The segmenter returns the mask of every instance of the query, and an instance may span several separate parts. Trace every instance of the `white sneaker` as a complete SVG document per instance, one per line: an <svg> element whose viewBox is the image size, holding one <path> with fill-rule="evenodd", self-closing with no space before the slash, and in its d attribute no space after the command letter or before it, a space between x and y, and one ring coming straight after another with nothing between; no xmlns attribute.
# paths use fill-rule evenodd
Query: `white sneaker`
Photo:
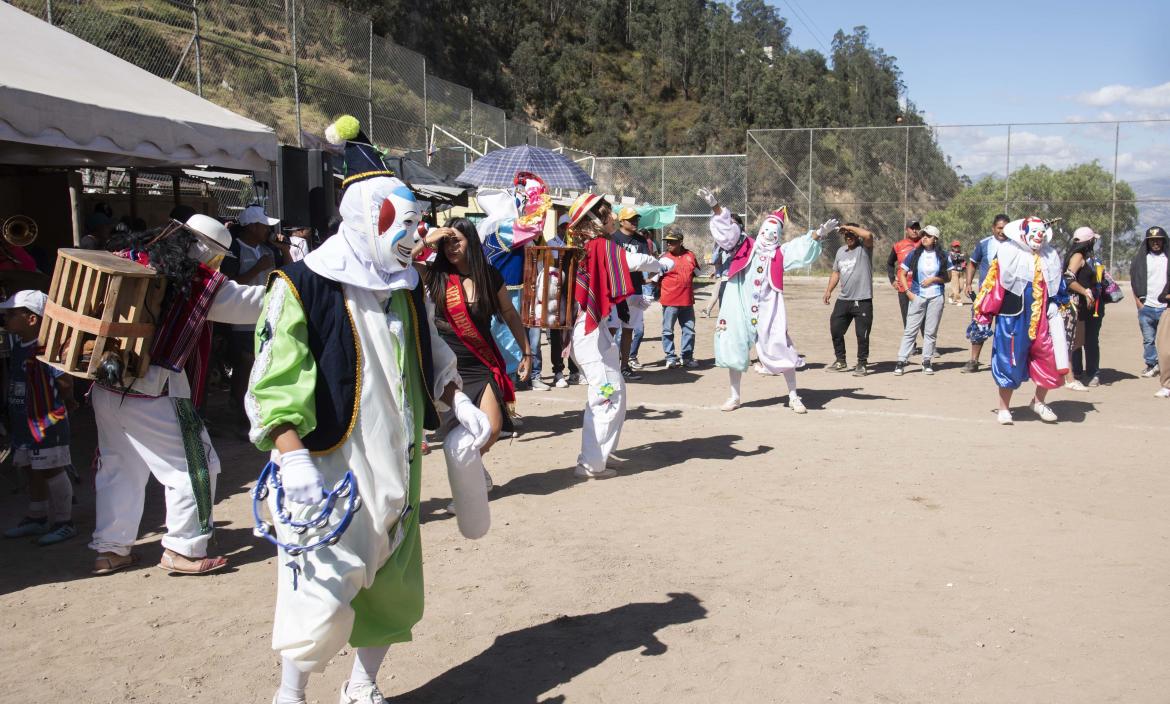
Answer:
<svg viewBox="0 0 1170 704"><path fill-rule="evenodd" d="M1091 388L1100 386L1100 381L1099 376L1095 375L1088 380L1087 386Z"/></svg>
<svg viewBox="0 0 1170 704"><path fill-rule="evenodd" d="M1000 425L1013 425L1013 418L1010 410L999 410L997 414L997 420Z"/></svg>
<svg viewBox="0 0 1170 704"><path fill-rule="evenodd" d="M534 391L548 391L551 387L546 383L538 377L533 377L531 384L531 389Z"/></svg>
<svg viewBox="0 0 1170 704"><path fill-rule="evenodd" d="M574 471L574 475L579 478L588 479L606 479L611 478L617 475L616 469L606 468L599 471L595 471L578 464Z"/></svg>
<svg viewBox="0 0 1170 704"><path fill-rule="evenodd" d="M808 412L800 397L794 396L789 398L789 406L796 414L804 414Z"/></svg>
<svg viewBox="0 0 1170 704"><path fill-rule="evenodd" d="M354 696L349 693L349 681L347 680L343 685L339 701L339 704L385 704L385 698L375 684L362 685Z"/></svg>
<svg viewBox="0 0 1170 704"><path fill-rule="evenodd" d="M554 380L554 386L557 388L568 388L569 382L562 376L558 374Z"/></svg>
<svg viewBox="0 0 1170 704"><path fill-rule="evenodd" d="M1042 421L1052 423L1058 420L1057 416L1049 406L1037 400L1034 399L1030 409L1039 416Z"/></svg>
<svg viewBox="0 0 1170 704"><path fill-rule="evenodd" d="M1089 390L1088 387L1083 384L1078 380L1074 379L1074 380L1066 383L1063 387L1067 390L1079 392L1086 392Z"/></svg>
<svg viewBox="0 0 1170 704"><path fill-rule="evenodd" d="M740 400L735 398L728 398L720 408L720 410L726 412L730 412L735 410L739 408L741 404Z"/></svg>
<svg viewBox="0 0 1170 704"><path fill-rule="evenodd" d="M794 367L795 369L799 370L805 367L807 363L806 362L804 355L798 355L797 361Z"/></svg>
<svg viewBox="0 0 1170 704"><path fill-rule="evenodd" d="M1170 398L1170 388L1162 387L1153 395L1158 398Z"/></svg>
<svg viewBox="0 0 1170 704"><path fill-rule="evenodd" d="M1154 364L1152 365L1148 365L1142 373L1141 376L1145 378L1151 378L1159 375L1160 371L1160 368L1158 364Z"/></svg>
<svg viewBox="0 0 1170 704"><path fill-rule="evenodd" d="M644 365L635 357L630 357L628 363L629 367L635 370L639 370L643 369Z"/></svg>

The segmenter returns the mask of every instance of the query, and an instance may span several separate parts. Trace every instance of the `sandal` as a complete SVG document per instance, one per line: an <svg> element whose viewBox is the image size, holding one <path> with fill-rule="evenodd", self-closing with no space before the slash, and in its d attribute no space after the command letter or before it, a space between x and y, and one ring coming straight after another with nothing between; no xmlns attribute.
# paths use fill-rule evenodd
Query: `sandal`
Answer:
<svg viewBox="0 0 1170 704"><path fill-rule="evenodd" d="M132 554L124 556L109 552L98 553L91 574L98 576L110 574L138 564L139 560L138 555Z"/></svg>
<svg viewBox="0 0 1170 704"><path fill-rule="evenodd" d="M162 555L160 562L157 566L170 574L191 575L202 575L212 573L227 567L228 561L221 556L206 558L189 558L180 554L167 549ZM193 567L182 565L176 562L176 557L195 563Z"/></svg>

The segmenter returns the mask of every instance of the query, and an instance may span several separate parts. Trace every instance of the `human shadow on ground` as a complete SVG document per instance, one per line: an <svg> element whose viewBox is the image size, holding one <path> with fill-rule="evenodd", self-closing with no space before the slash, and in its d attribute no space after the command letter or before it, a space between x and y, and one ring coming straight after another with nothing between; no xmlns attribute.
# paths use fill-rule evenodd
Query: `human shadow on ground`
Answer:
<svg viewBox="0 0 1170 704"><path fill-rule="evenodd" d="M678 440L664 440L617 450L611 458L610 465L619 472L615 480L644 472L658 470L682 464L691 459L731 460L736 458L760 455L772 450L772 446L762 445L750 451L736 449L733 444L744 439L738 435L720 435L700 438L695 437ZM574 475L575 465L519 476L497 486L489 493L489 501L515 495L545 496L587 481ZM420 523L451 519L454 515L445 511L450 499L446 497L434 497L420 503Z"/></svg>
<svg viewBox="0 0 1170 704"><path fill-rule="evenodd" d="M1106 385L1122 381L1141 378L1136 374L1114 369L1101 369L1098 374L1099 379L1102 385Z"/></svg>
<svg viewBox="0 0 1170 704"><path fill-rule="evenodd" d="M542 440L568 433L579 432L582 426L583 408L570 409L550 416L525 416L521 427L517 428L520 434L514 441L519 442L529 442L535 440ZM681 411L672 409L664 410L649 409L644 406L638 406L627 410L626 420L671 420L681 417ZM509 439L501 437L500 443L506 443ZM435 449L439 449L436 444Z"/></svg>
<svg viewBox="0 0 1170 704"><path fill-rule="evenodd" d="M839 398L847 398L857 400L879 400L898 401L903 399L875 394L863 393L859 387L830 389L811 389L807 388L799 389L798 393L806 408L813 410L823 409L830 402ZM788 394L784 394L768 398L758 399L742 403L741 408L749 408L766 407L775 405L788 407Z"/></svg>
<svg viewBox="0 0 1170 704"><path fill-rule="evenodd" d="M1055 400L1047 403L1056 414L1060 422L1068 422L1079 423L1085 421L1088 414L1096 412L1095 404L1091 402L1075 400ZM1018 415L1030 416L1039 420L1037 416L1029 409Z"/></svg>
<svg viewBox="0 0 1170 704"><path fill-rule="evenodd" d="M640 648L640 656L656 656L665 653L669 647L655 635L660 629L705 619L707 611L695 594L670 592L668 601L631 603L604 612L572 616L560 616L550 621L501 635L483 652L441 674L415 690L387 697L388 704L440 704L448 702L496 704L502 702L513 704L561 703L565 696L543 697L549 691L596 667L615 654Z"/></svg>

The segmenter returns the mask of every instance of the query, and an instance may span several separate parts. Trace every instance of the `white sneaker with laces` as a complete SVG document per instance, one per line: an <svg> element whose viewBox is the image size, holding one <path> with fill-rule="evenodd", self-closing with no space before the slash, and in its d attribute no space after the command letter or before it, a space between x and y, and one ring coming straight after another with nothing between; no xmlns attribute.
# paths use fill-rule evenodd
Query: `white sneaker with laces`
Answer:
<svg viewBox="0 0 1170 704"><path fill-rule="evenodd" d="M577 465L574 471L574 475L579 478L588 479L598 479L598 480L611 478L617 475L616 469L606 468L599 471L595 471L581 465Z"/></svg>
<svg viewBox="0 0 1170 704"><path fill-rule="evenodd" d="M1088 387L1083 384L1078 380L1074 379L1064 385L1064 388L1071 391L1082 392L1086 392L1089 390Z"/></svg>
<svg viewBox="0 0 1170 704"><path fill-rule="evenodd" d="M720 410L725 412L729 412L733 411L737 409L741 406L741 401L737 398L728 398L720 408Z"/></svg>
<svg viewBox="0 0 1170 704"><path fill-rule="evenodd" d="M1037 400L1033 400L1031 406L1031 410L1039 416L1042 421L1051 423L1057 421L1058 417L1049 406Z"/></svg>
<svg viewBox="0 0 1170 704"><path fill-rule="evenodd" d="M533 377L531 383L531 389L535 391L548 391L551 387L546 383L538 377Z"/></svg>
<svg viewBox="0 0 1170 704"><path fill-rule="evenodd" d="M641 370L644 365L635 357L630 357L628 364L629 367L635 370Z"/></svg>
<svg viewBox="0 0 1170 704"><path fill-rule="evenodd" d="M1002 425L1013 425L1013 418L1010 410L1003 409L1005 410L999 410L997 414L997 422Z"/></svg>
<svg viewBox="0 0 1170 704"><path fill-rule="evenodd" d="M368 684L357 687L355 693L350 692L349 682L347 679L341 690L339 704L385 704L385 698L375 684Z"/></svg>
<svg viewBox="0 0 1170 704"><path fill-rule="evenodd" d="M558 374L554 380L554 386L557 388L568 388L569 382L562 376Z"/></svg>
<svg viewBox="0 0 1170 704"><path fill-rule="evenodd" d="M1141 376L1145 378L1151 378L1159 375L1160 369L1158 364L1154 364L1152 365L1148 365L1142 373Z"/></svg>
<svg viewBox="0 0 1170 704"><path fill-rule="evenodd" d="M1158 398L1170 398L1170 388L1162 387L1153 395Z"/></svg>
<svg viewBox="0 0 1170 704"><path fill-rule="evenodd" d="M796 414L803 414L807 413L807 409L799 396L791 396L789 402L790 407Z"/></svg>

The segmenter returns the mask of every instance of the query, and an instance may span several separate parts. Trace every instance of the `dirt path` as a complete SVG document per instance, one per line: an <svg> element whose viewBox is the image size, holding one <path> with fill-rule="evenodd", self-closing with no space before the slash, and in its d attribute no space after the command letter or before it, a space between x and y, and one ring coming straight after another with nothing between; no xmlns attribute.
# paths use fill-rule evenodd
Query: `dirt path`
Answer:
<svg viewBox="0 0 1170 704"><path fill-rule="evenodd" d="M462 540L443 509L449 495L440 452L425 459L423 516L428 610L411 644L393 647L379 681L390 702L959 702L1164 703L1170 700L1170 565L1170 491L1162 439L1170 404L1152 397L1156 384L1140 378L1140 341L1131 301L1110 308L1103 337L1103 386L1085 394L1056 392L1051 404L1064 422L1046 426L1021 407L1014 428L994 424L995 389L988 373L963 375L968 307L946 309L938 375L890 375L900 329L893 292L879 291L871 357L879 372L863 379L821 370L832 359L822 281L793 279L786 292L794 335L811 366L799 376L809 413L798 417L783 406L783 379L747 374L744 407L731 415L715 410L725 397L726 374L710 363L713 320L699 318L698 372L652 368L632 387L618 479L582 484L571 476L580 436L581 387L520 395L526 425L519 439L498 445L487 460L495 480L492 533L477 543ZM46 550L8 540L0 585L2 702L268 702L277 683L278 659L268 646L276 571L272 549L251 536L249 488L263 457L236 438L215 438L225 466L216 512L219 548L230 554L234 571L202 579L171 578L155 568L162 514L161 489L152 482L140 553L146 566L105 578L88 577L91 556L81 539ZM331 704L351 662L345 656L310 684L309 700ZM660 359L657 307L649 317L642 361ZM92 492L80 492L79 523L84 535L92 529ZM89 458L93 423L81 417L77 456ZM6 494L3 516L14 521L24 502Z"/></svg>

